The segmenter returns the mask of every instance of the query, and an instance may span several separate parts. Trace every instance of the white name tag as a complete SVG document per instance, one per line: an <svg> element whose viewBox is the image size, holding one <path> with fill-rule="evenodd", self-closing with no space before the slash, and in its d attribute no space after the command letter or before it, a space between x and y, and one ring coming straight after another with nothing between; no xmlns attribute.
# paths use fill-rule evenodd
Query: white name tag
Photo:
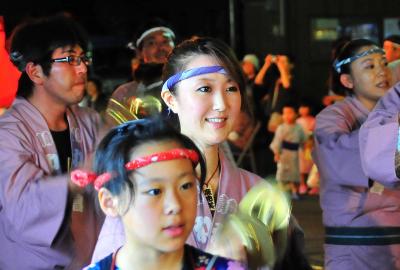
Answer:
<svg viewBox="0 0 400 270"><path fill-rule="evenodd" d="M375 181L374 181L373 185L370 189L370 192L373 193L377 194L382 195L382 194L384 190L384 186L381 184Z"/></svg>
<svg viewBox="0 0 400 270"><path fill-rule="evenodd" d="M73 212L83 212L84 208L84 199L82 194L76 194L73 200L73 204L72 209Z"/></svg>

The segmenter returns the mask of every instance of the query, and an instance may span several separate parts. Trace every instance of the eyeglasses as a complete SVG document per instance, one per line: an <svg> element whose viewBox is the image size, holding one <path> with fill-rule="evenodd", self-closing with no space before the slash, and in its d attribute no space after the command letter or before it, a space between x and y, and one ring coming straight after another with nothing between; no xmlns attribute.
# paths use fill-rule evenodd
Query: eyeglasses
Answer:
<svg viewBox="0 0 400 270"><path fill-rule="evenodd" d="M79 66L81 63L82 62L87 66L91 65L92 63L92 57L84 56L67 56L67 57L51 59L52 64L53 63L55 62L57 63L66 62L74 66Z"/></svg>

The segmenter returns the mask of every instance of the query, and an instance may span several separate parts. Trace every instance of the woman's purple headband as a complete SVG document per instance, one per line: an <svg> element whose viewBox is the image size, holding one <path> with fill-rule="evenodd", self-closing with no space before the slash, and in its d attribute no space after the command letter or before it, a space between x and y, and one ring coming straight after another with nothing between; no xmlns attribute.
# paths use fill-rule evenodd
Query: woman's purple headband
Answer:
<svg viewBox="0 0 400 270"><path fill-rule="evenodd" d="M228 74L224 68L225 67L219 66L207 66L205 67L201 67L195 68L180 72L168 78L163 85L162 90L162 92L172 89L177 83L183 80L196 76L209 73L215 73Z"/></svg>

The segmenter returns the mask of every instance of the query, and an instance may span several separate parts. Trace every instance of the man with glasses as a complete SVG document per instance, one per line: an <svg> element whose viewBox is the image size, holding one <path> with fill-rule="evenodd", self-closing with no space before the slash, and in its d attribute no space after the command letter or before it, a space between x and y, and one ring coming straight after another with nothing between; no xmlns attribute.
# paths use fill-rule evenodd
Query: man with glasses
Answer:
<svg viewBox="0 0 400 270"><path fill-rule="evenodd" d="M17 97L10 109L0 118L0 269L80 269L89 263L102 219L94 209L94 200L89 192L72 183L70 179L69 171L80 166L89 166L91 153L95 150L95 146L100 118L96 112L76 106L83 98L85 91L88 67L91 62L86 34L78 24L70 18L61 16L32 20L19 25L15 28L11 37L10 57L13 63L22 73L18 83Z"/></svg>

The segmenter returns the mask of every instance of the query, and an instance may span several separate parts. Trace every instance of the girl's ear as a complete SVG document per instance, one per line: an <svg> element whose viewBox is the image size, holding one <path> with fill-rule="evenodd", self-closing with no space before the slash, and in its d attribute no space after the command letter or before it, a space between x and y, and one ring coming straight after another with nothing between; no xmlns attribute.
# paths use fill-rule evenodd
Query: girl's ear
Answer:
<svg viewBox="0 0 400 270"><path fill-rule="evenodd" d="M169 91L165 91L161 93L161 96L162 98L169 108L170 109L175 113L176 113L177 109L177 104L176 97Z"/></svg>
<svg viewBox="0 0 400 270"><path fill-rule="evenodd" d="M44 74L42 68L39 64L35 64L32 62L28 62L25 68L25 70L30 79L36 84L40 85L43 83L45 75Z"/></svg>
<svg viewBox="0 0 400 270"><path fill-rule="evenodd" d="M100 206L103 212L108 216L115 217L119 216L118 205L118 199L112 195L110 191L105 188L101 188L98 192L98 198Z"/></svg>
<svg viewBox="0 0 400 270"><path fill-rule="evenodd" d="M354 85L353 79L352 79L351 75L347 74L341 74L340 77L340 82L346 87L350 89L353 89Z"/></svg>

